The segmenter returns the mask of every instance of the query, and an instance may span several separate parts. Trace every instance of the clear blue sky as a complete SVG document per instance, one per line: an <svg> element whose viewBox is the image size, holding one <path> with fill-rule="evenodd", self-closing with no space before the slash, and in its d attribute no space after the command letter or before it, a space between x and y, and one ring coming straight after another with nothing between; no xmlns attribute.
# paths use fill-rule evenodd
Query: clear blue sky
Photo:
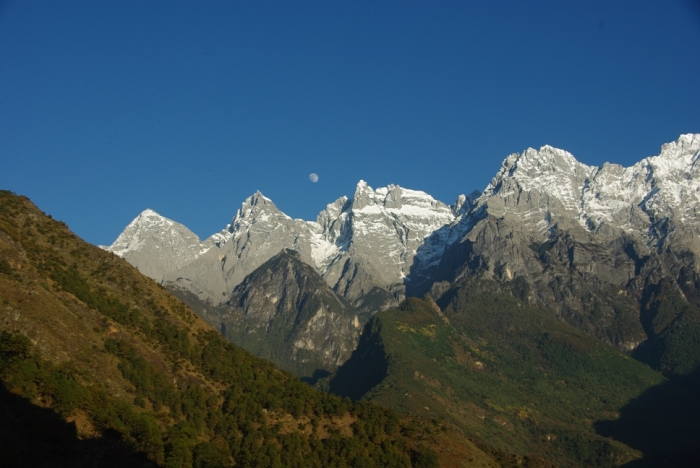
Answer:
<svg viewBox="0 0 700 468"><path fill-rule="evenodd" d="M449 204L460 194L484 188L508 154L548 144L571 151L581 162L598 165L608 161L627 165L659 152L660 146L684 133L700 132L700 7L692 1L340 1L110 1L0 0L0 187L25 195L91 243L108 245L142 209L151 208L206 237L224 227L246 197L259 189L291 217L314 219L321 209L341 195L351 195L359 178L376 187L392 183L427 192ZM312 171L321 179L314 185L307 177Z"/></svg>

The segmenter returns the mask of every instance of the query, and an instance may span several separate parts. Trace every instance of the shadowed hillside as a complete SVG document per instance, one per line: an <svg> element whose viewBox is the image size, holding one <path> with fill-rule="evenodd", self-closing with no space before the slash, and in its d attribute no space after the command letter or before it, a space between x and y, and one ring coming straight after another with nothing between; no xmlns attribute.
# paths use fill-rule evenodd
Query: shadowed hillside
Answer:
<svg viewBox="0 0 700 468"><path fill-rule="evenodd" d="M695 372L683 378L664 383L649 389L631 401L621 409L617 420L597 421L595 427L601 434L618 440L644 453L644 458L625 466L634 467L700 467L700 402L697 397L700 393L700 369Z"/></svg>
<svg viewBox="0 0 700 468"><path fill-rule="evenodd" d="M8 391L3 384L0 384L0 453L2 453L2 466L9 468L19 468L39 466L65 467L84 466L98 466L106 468L114 468L126 466L135 467L155 467L155 464L147 460L144 454L134 452L116 431L107 431L100 437L85 439L79 439L75 423L68 422L51 409L39 407L28 400Z"/></svg>

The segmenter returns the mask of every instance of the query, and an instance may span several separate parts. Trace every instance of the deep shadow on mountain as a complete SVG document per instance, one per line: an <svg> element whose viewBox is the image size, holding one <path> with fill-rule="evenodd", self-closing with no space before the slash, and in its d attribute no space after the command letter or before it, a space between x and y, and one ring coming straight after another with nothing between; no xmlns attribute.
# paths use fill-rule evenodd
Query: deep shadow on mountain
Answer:
<svg viewBox="0 0 700 468"><path fill-rule="evenodd" d="M445 225L435 231L425 238L424 242L417 250L409 273L404 280L407 297L421 297L430 290L433 284L443 281L453 281L457 271L467 263L472 252L472 242L456 242L446 247L437 262L432 253L446 243L447 239L453 231L466 233L469 229L469 225L475 222L475 217L463 217L456 226Z"/></svg>
<svg viewBox="0 0 700 468"><path fill-rule="evenodd" d="M700 336L700 306L686 299L691 295L684 292L682 296L674 282L666 277L657 284L646 288L644 300L645 306L641 308L640 320L648 339L635 349L632 355L636 359L647 364L670 378L680 377L689 374L700 366L700 340L696 337Z"/></svg>
<svg viewBox="0 0 700 468"><path fill-rule="evenodd" d="M107 468L127 466L134 467L155 467L145 457L130 450L118 434L109 433L97 438L82 440L78 438L75 424L67 422L52 410L36 406L26 399L12 393L0 382L0 465L7 468L44 467L103 467Z"/></svg>
<svg viewBox="0 0 700 468"><path fill-rule="evenodd" d="M302 377L301 380L312 386L316 384L320 380L326 378L332 374L326 370L320 369L316 369L310 377Z"/></svg>
<svg viewBox="0 0 700 468"><path fill-rule="evenodd" d="M336 372L330 381L329 392L358 401L373 388L386 378L388 366L387 357L381 341L381 322L375 321L370 321L365 326L358 345L350 357Z"/></svg>
<svg viewBox="0 0 700 468"><path fill-rule="evenodd" d="M644 453L644 458L624 465L630 468L663 467L700 467L700 399L700 368L688 376L672 380L648 389L637 398L631 401L620 411L618 419L611 421L597 421L594 426L599 434L616 439Z"/></svg>

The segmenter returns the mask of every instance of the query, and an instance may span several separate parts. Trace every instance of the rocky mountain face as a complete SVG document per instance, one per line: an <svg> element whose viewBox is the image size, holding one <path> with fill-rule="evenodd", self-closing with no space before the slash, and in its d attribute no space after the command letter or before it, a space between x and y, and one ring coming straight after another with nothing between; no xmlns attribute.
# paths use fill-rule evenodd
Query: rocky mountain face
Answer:
<svg viewBox="0 0 700 468"><path fill-rule="evenodd" d="M229 225L203 242L183 226L147 210L134 220L112 245L104 248L122 256L144 273L169 287L191 292L200 299L216 306L227 302L231 291L249 274L283 249L291 249L299 252L301 260L315 268L335 291L366 312L375 311L398 302L404 295L404 282L410 271L414 256L426 237L439 228L452 222L458 214L469 208L474 197L460 196L454 206L450 207L424 193L392 185L374 190L361 180L352 199L341 197L321 212L315 222L293 219L281 212L272 201L258 192L245 201ZM422 256L429 261L436 261L434 252L423 252Z"/></svg>
<svg viewBox="0 0 700 468"><path fill-rule="evenodd" d="M190 263L206 252L211 245L211 240L201 244L199 237L183 225L163 217L154 211L147 209L131 222L108 249L138 267L141 272L159 282L163 281L165 274L182 268ZM167 242L162 241L167 238Z"/></svg>
<svg viewBox="0 0 700 468"><path fill-rule="evenodd" d="M606 341L627 349L634 349L649 334L640 318L640 308L644 309L651 289L664 278L671 278L678 293L697 303L699 241L697 215L700 180L698 165L700 154L700 135L682 135L678 141L664 145L659 156L647 158L629 168L608 164L601 167L586 166L564 151L548 147L509 156L472 209L426 241L425 246L446 245L441 263L422 275L429 279L413 287L412 293L424 292L437 280L451 282L463 277L480 276L506 281L521 281L526 301L544 306L576 326ZM447 287L439 284L432 291L437 295Z"/></svg>
<svg viewBox="0 0 700 468"><path fill-rule="evenodd" d="M337 296L314 269L301 261L299 253L292 250L284 249L249 275L235 288L228 302L214 309L207 317L228 339L261 357L267 358L283 369L288 370L305 379L315 379L333 371L349 358L357 343L362 325L369 317L359 317L356 311L341 297Z"/></svg>
<svg viewBox="0 0 700 468"><path fill-rule="evenodd" d="M512 284L526 302L546 308L579 329L623 349L633 349L657 332L652 324L659 295L654 293L663 279L670 279L670 291L692 304L700 304L700 242L698 234L700 135L689 134L663 146L659 155L644 159L629 168L607 163L600 168L579 163L569 152L547 146L508 156L484 192L461 197L450 207L422 192L391 186L374 190L361 180L352 198L341 197L321 212L315 222L293 220L279 211L271 201L258 192L245 201L229 226L203 242L174 223L161 218L144 227L135 221L109 249L170 288L190 292L213 306L223 305L245 277L284 248L299 251L299 258L316 270L330 287L364 314L395 305L406 295L415 296L430 292L437 298L461 278L476 277ZM170 252L184 252L176 260L167 260Z"/></svg>

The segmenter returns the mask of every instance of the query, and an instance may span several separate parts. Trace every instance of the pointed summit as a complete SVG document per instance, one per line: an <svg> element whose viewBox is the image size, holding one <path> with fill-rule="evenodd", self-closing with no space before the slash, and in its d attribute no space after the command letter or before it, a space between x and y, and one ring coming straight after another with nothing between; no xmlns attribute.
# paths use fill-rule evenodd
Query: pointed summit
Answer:
<svg viewBox="0 0 700 468"><path fill-rule="evenodd" d="M130 222L122 233L118 237L112 245L103 248L121 256L128 250L141 250L145 240L169 229L177 223L169 219L164 217L151 209L146 209ZM178 225L185 229L183 225Z"/></svg>
<svg viewBox="0 0 700 468"><path fill-rule="evenodd" d="M244 224L254 222L254 220L260 217L279 216L289 219L292 219L278 209L271 199L267 198L258 190L244 201L234 217L234 218L228 230L233 230L242 223Z"/></svg>
<svg viewBox="0 0 700 468"><path fill-rule="evenodd" d="M367 182L362 179L360 179L356 185L356 188L355 193L361 192L369 190L372 191L371 187L369 187Z"/></svg>
<svg viewBox="0 0 700 468"><path fill-rule="evenodd" d="M202 252L201 242L198 236L183 225L167 218L150 209L146 209L133 220L118 237L112 245L102 248L124 258L146 275L160 282L165 275L182 267L197 258Z"/></svg>
<svg viewBox="0 0 700 468"><path fill-rule="evenodd" d="M311 378L317 370L331 372L348 359L358 340L360 327L355 325L358 314L347 302L340 298L324 280L316 269L304 262L298 251L284 248L248 275L233 291L220 319L213 321L218 327L222 322L228 339L260 356L269 359L282 368L304 378Z"/></svg>
<svg viewBox="0 0 700 468"><path fill-rule="evenodd" d="M590 179L599 168L581 163L569 152L549 146L544 146L537 150L529 148L522 153L512 154L505 159L499 171L486 188L483 197L479 200L480 205L496 195L502 199L508 205L520 203L517 199L517 194L524 192L536 192L544 197L536 203L538 212L546 213L550 208L550 203L560 206L570 213L578 213L582 189L588 179ZM504 213L505 205L496 210L499 216Z"/></svg>
<svg viewBox="0 0 700 468"><path fill-rule="evenodd" d="M148 228L155 225L164 226L170 226L175 222L161 215L155 211L149 208L147 208L134 218L127 226L124 232L130 229L130 230Z"/></svg>
<svg viewBox="0 0 700 468"><path fill-rule="evenodd" d="M581 163L569 152L546 145L537 150L530 147L521 154L516 153L509 156L504 160L501 171L499 175L505 171L509 177L516 177L520 175L525 175L529 177L536 177L543 173L562 172L582 172L589 173L591 168L585 164Z"/></svg>
<svg viewBox="0 0 700 468"><path fill-rule="evenodd" d="M700 156L696 153L700 150L700 134L684 134L679 136L677 141L664 144L661 148L660 158L677 158L684 154L691 154L697 157Z"/></svg>
<svg viewBox="0 0 700 468"><path fill-rule="evenodd" d="M149 218L151 217L160 218L167 219L155 211L149 208L147 208L138 215L137 219L140 218Z"/></svg>
<svg viewBox="0 0 700 468"><path fill-rule="evenodd" d="M372 203L372 199L374 198L374 191L364 180L360 180L357 185L353 197L353 203L352 205L353 211L358 211L363 209L367 206Z"/></svg>
<svg viewBox="0 0 700 468"><path fill-rule="evenodd" d="M246 199L246 202L250 203L252 205L256 205L262 203L262 204L269 203L267 202L272 203L272 200L264 196L261 191L257 190L254 194Z"/></svg>

